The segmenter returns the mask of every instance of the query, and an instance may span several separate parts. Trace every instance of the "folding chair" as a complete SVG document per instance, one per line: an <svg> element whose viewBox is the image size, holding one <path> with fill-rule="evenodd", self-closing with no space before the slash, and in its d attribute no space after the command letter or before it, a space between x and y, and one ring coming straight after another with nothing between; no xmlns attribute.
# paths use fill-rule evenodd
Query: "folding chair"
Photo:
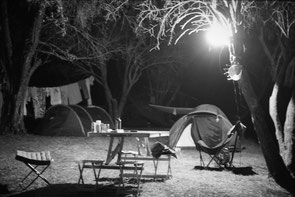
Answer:
<svg viewBox="0 0 295 197"><path fill-rule="evenodd" d="M124 182L124 178L132 178L135 180L132 182L128 184L136 185L136 195L134 196L139 196L140 192L140 185L142 173L144 169L144 163L135 161L121 161L114 164L105 164L104 160L80 160L82 161L78 161L78 165L80 176L79 174L78 184L84 184L83 173L84 169L93 169L93 171L97 190L99 186L100 177L102 169L109 170L119 170L119 173L118 192L122 189L126 189L126 185ZM132 154L130 153L124 152L121 154ZM133 173L124 173L127 171L131 171Z"/></svg>
<svg viewBox="0 0 295 197"><path fill-rule="evenodd" d="M31 185L39 178L40 178L44 181L49 185L50 185L49 181L42 175L45 171L50 165L53 160L51 157L50 153L49 151L41 152L29 152L18 150L17 150L16 154L15 159L22 162L32 170L21 180L20 187L24 190L25 190ZM25 186L23 186L24 183L29 177L32 173L35 173L37 176L30 182ZM39 172L37 169L38 166L42 166L43 167Z"/></svg>
<svg viewBox="0 0 295 197"><path fill-rule="evenodd" d="M97 186L97 181L98 181L95 169L96 168L99 166L99 173L100 175L101 167L104 163L104 160L80 160L82 161L78 161L79 176L78 183L79 184L84 184L83 173L84 169L89 168L93 169L95 179L96 183Z"/></svg>
<svg viewBox="0 0 295 197"><path fill-rule="evenodd" d="M230 129L225 137L220 143L213 147L209 147L203 140L198 140L196 144L200 154L200 159L201 165L202 167L206 167L208 168L212 161L216 161L214 162L220 167L224 166L225 167L232 167L232 164L236 145L238 136L240 136L240 133L244 131L246 127L240 122L238 122ZM202 152L207 153L210 157L211 158L207 165L205 165L202 155ZM228 148L227 148L229 144L234 137L234 147L232 151L232 155L230 155Z"/></svg>

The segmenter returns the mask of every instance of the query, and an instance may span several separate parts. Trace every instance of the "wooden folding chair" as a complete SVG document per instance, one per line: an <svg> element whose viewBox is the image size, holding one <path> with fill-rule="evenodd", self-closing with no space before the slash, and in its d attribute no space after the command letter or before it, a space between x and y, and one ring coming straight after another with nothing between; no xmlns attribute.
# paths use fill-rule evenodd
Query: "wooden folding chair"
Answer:
<svg viewBox="0 0 295 197"><path fill-rule="evenodd" d="M25 190L31 185L39 178L40 178L44 181L49 185L50 185L49 181L42 175L45 171L50 165L53 160L51 157L50 153L49 151L41 152L29 152L18 150L17 150L16 154L15 159L22 162L32 170L21 180L20 187L24 190ZM24 183L29 177L32 173L36 173L34 174L38 175L25 186L23 185ZM42 168L40 171L36 169L39 166L43 167Z"/></svg>
<svg viewBox="0 0 295 197"><path fill-rule="evenodd" d="M100 177L102 169L107 170L119 170L119 180L118 185L119 190L118 191L122 189L125 189L126 185L124 182L124 178L134 178L135 180L134 184L132 183L131 182L132 185L136 184L136 195L134 196L139 196L140 192L140 184L142 173L144 169L143 167L144 163L140 162L123 161L115 163L116 164L105 164L105 160L82 160L78 162L79 175L78 184L84 184L83 173L84 169L93 169L94 175L94 179L96 183L96 188L100 187L99 186ZM130 171L133 173L126 173L126 171Z"/></svg>
<svg viewBox="0 0 295 197"><path fill-rule="evenodd" d="M95 169L98 168L99 170L99 175L101 170L101 169L100 165L101 167L104 163L104 160L82 160L77 162L78 163L79 175L78 184L84 184L84 182L83 173L84 169L90 168L93 169L95 179L96 183L97 186L97 177Z"/></svg>

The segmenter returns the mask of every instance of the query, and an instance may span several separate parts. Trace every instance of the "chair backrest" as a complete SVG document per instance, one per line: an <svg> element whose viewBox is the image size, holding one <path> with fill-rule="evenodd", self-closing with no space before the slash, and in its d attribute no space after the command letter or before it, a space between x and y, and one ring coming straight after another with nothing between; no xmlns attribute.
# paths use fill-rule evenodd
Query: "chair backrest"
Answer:
<svg viewBox="0 0 295 197"><path fill-rule="evenodd" d="M191 131L192 137L195 143L200 140L204 141L205 144L209 147L214 147L222 142L227 138L228 132L232 127L232 124L229 122L230 121L222 116L206 112L207 113L202 113L198 112L198 113L193 115L192 120L192 126Z"/></svg>
<svg viewBox="0 0 295 197"><path fill-rule="evenodd" d="M216 146L216 147L220 146L224 146L228 145L228 144L234 137L236 138L241 134L242 130L245 127L239 120L235 125L234 124L228 132L226 137L221 143Z"/></svg>
<svg viewBox="0 0 295 197"><path fill-rule="evenodd" d="M199 140L197 143L198 146L205 152L212 155L215 154L222 149L222 148L227 147L232 140L238 140L236 139L232 139L238 137L238 133L242 131L245 127L241 122L237 122L234 126L232 126L230 130L227 133L226 137L219 143L213 147L208 146L203 140Z"/></svg>

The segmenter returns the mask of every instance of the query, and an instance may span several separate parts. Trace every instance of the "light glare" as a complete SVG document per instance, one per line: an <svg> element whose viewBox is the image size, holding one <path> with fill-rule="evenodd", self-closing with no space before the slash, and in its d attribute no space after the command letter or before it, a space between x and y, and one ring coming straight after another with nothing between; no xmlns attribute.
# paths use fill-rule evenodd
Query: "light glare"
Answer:
<svg viewBox="0 0 295 197"><path fill-rule="evenodd" d="M229 30L222 26L217 24L213 24L207 32L206 37L209 44L216 47L220 46L224 46L229 45L230 41L231 34L230 34Z"/></svg>

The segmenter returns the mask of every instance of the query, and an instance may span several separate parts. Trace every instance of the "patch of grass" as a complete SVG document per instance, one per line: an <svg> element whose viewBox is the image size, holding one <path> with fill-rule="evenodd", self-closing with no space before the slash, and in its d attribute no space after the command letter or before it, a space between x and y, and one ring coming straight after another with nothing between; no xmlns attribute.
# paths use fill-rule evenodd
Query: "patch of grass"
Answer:
<svg viewBox="0 0 295 197"><path fill-rule="evenodd" d="M77 184L79 174L76 161L83 159L106 159L109 140L107 137L54 137L31 135L16 136L11 135L0 136L0 180L1 188L7 188L11 194L0 194L7 196L40 196L76 196L83 194L86 196L96 196L97 194L93 188L95 184L92 170L86 170L84 174L85 180L87 184L84 188ZM256 172L250 175L248 174L235 173L230 170L217 171L213 170L199 170L194 167L200 165L198 152L194 149L184 149L177 153L178 159L172 158L171 162L173 177L163 182L143 181L142 186L142 197L173 197L214 196L291 196L283 189L276 184L269 176L259 145L248 140L242 145L246 148L240 153L236 153L234 160L234 166L241 170L246 169ZM18 184L21 180L30 170L22 163L14 159L16 150L33 151L50 151L54 161L44 175L52 184L49 188L41 179L32 185L27 192L22 192ZM136 150L135 139L127 139L125 145L124 149ZM102 175L106 177L118 177L118 171L104 171ZM145 162L145 171L153 171L151 162ZM158 140L165 143L167 142L167 138L160 138L158 139L152 139L152 143ZM108 190L108 194L101 193L100 196L111 196L116 194ZM159 169L167 170L166 163L161 163Z"/></svg>

